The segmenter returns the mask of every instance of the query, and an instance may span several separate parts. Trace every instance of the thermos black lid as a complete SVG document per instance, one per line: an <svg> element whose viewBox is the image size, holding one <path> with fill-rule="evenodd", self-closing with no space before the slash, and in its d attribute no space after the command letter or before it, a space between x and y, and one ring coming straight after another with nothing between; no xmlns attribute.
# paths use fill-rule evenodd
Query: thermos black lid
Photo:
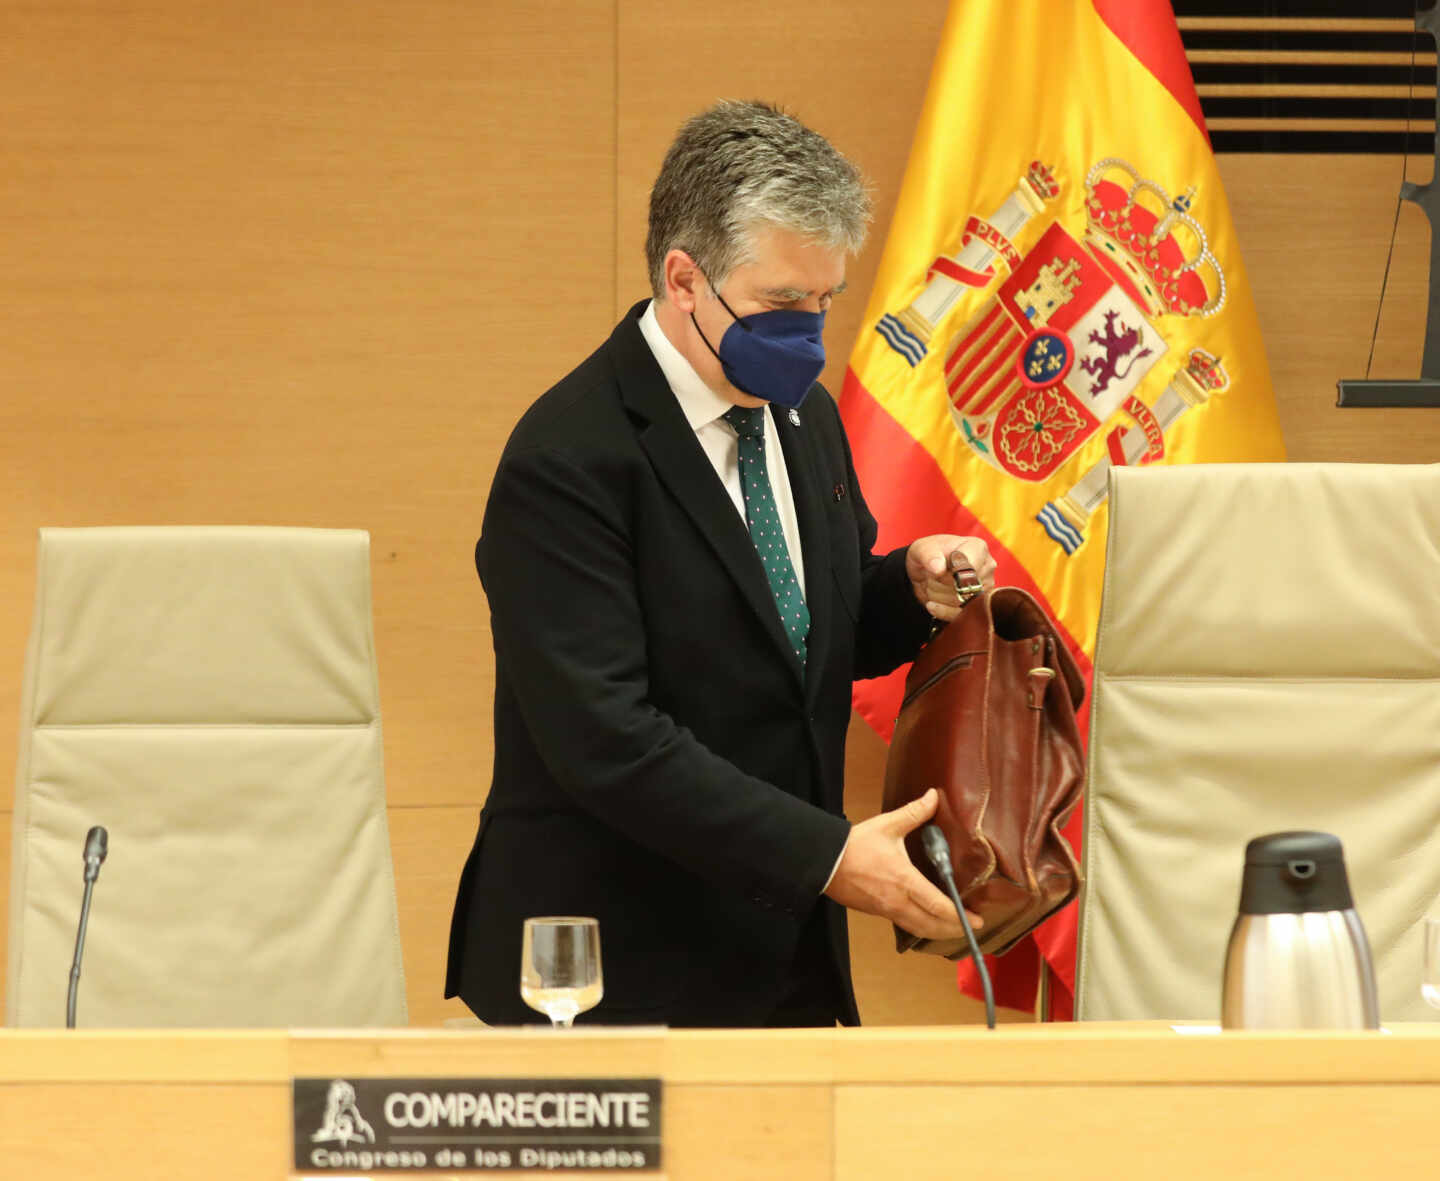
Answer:
<svg viewBox="0 0 1440 1181"><path fill-rule="evenodd" d="M1296 831L1270 834L1254 838L1247 844L1239 911L1243 914L1301 913L1348 910L1353 908L1340 839L1328 833Z"/></svg>

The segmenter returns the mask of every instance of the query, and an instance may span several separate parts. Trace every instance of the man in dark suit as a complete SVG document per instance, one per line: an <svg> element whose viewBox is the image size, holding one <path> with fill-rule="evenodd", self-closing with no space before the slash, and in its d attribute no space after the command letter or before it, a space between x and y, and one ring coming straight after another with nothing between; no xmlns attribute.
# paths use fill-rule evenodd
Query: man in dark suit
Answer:
<svg viewBox="0 0 1440 1181"><path fill-rule="evenodd" d="M532 406L509 438L490 493L475 561L490 603L496 660L494 780L457 893L446 989L491 1024L538 1020L517 995L523 918L577 913L600 918L605 994L590 1020L692 1026L856 1024L844 908L852 905L935 939L961 936L952 904L907 861L902 837L933 815L935 795L853 826L842 815L844 748L853 679L886 673L914 656L934 621L958 611L948 556L961 549L989 584L995 567L981 540L941 535L880 557L834 402L814 381L823 366L822 315L844 284L845 259L862 243L870 209L859 173L820 136L765 104L721 103L683 126L652 189L648 251L654 299L633 307L601 347Z"/></svg>

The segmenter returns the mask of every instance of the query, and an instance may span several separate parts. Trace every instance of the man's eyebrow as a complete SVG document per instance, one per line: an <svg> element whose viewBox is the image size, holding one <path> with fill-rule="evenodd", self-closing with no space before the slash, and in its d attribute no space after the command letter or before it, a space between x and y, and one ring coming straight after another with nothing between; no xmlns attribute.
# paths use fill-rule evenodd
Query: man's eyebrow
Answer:
<svg viewBox="0 0 1440 1181"><path fill-rule="evenodd" d="M805 298L809 293L800 289L791 287L766 288L761 294L769 299L781 302L795 302Z"/></svg>
<svg viewBox="0 0 1440 1181"><path fill-rule="evenodd" d="M811 292L791 287L765 289L761 294L765 297L780 302L796 302L808 297ZM840 283L828 293L832 296L840 294L848 287L848 279Z"/></svg>

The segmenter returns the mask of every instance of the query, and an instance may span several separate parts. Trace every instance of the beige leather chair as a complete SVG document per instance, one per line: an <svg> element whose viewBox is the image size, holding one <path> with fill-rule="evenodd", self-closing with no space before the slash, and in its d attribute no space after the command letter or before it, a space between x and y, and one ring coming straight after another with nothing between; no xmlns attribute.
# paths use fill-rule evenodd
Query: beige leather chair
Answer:
<svg viewBox="0 0 1440 1181"><path fill-rule="evenodd" d="M1420 998L1421 918L1440 901L1440 465L1258 464L1115 469L1111 475L1109 540L1095 663L1084 843L1087 882L1080 908L1076 1011L1079 1019L1219 1019L1224 951L1236 912L1246 841L1257 834L1315 828L1341 837L1356 903L1374 952L1383 1021L1434 1018Z"/></svg>
<svg viewBox="0 0 1440 1181"><path fill-rule="evenodd" d="M108 829L109 853L95 888L79 989L77 1026L86 1027L396 1026L407 1022L393 873L386 817L376 665L371 624L368 534L353 531L265 528L101 528L42 530L39 545L36 604L24 685L15 810L6 996L8 1025L62 1026L82 888L82 847L92 824Z"/></svg>

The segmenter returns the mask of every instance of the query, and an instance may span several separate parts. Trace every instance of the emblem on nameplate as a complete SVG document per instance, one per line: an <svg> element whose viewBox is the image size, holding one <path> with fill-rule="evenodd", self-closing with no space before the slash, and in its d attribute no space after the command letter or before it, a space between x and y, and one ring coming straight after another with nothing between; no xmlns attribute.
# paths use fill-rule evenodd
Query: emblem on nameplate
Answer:
<svg viewBox="0 0 1440 1181"><path fill-rule="evenodd" d="M302 1174L394 1172L595 1171L658 1172L661 1167L661 1081L657 1078L498 1078L482 1079L426 1078L292 1079L295 1171Z"/></svg>

